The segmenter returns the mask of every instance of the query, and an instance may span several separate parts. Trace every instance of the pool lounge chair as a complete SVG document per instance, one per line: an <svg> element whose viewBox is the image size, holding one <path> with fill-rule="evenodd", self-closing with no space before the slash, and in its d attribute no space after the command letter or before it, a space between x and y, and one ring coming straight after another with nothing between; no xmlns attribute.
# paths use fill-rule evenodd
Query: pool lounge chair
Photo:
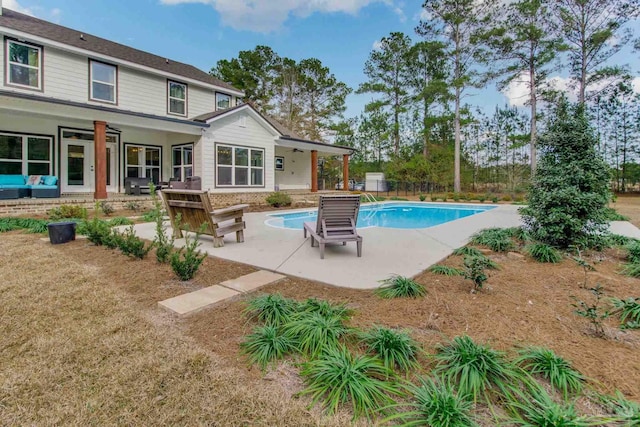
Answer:
<svg viewBox="0 0 640 427"><path fill-rule="evenodd" d="M341 243L346 246L346 242L355 241L357 245L357 256L361 258L362 250L362 237L358 235L356 228L357 221L360 204L360 195L354 195L352 196L320 196L317 220L317 222L304 222L304 236L306 239L308 231L311 237L311 246L314 247L317 240L320 248L320 258L324 260L324 251L326 243Z"/></svg>

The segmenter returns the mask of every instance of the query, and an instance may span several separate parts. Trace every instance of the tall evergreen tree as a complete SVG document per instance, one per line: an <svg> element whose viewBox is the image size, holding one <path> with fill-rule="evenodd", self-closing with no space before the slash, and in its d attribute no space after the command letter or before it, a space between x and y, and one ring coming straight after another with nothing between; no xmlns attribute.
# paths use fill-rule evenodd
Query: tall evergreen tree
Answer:
<svg viewBox="0 0 640 427"><path fill-rule="evenodd" d="M607 65L610 58L619 51L632 38L632 31L623 27L628 21L638 16L640 0L559 0L552 2L559 25L558 29L568 47L570 75L577 85L578 89L578 103L585 103L588 89L598 83L624 74L624 68L618 65Z"/></svg>
<svg viewBox="0 0 640 427"><path fill-rule="evenodd" d="M550 115L550 122L539 140L541 151L539 166L529 194L529 205L521 210L524 222L536 239L561 248L577 245L585 247L593 246L603 236L607 229L606 208L610 196L609 189L609 168L597 151L597 140L588 120L583 104L572 107L563 99Z"/></svg>
<svg viewBox="0 0 640 427"><path fill-rule="evenodd" d="M408 36L399 32L393 32L388 36L382 38L378 47L371 52L364 68L364 73L368 77L368 81L360 85L355 93L373 93L381 96L366 107L372 111L387 107L392 116L392 132L395 154L399 154L400 144L400 115L405 112L407 107L406 102L408 97L407 86L408 69L407 65L411 42Z"/></svg>
<svg viewBox="0 0 640 427"><path fill-rule="evenodd" d="M531 175L535 174L536 165L537 115L537 101L550 71L555 69L551 66L559 51L564 48L560 38L554 34L551 21L551 13L547 1L539 0L521 0L510 5L508 12L497 26L486 34L490 46L495 49L494 54L488 58L504 62L504 66L496 69L496 74L502 77L498 84L498 88L502 90L510 84L523 78L528 87L528 102L530 109L530 149Z"/></svg>
<svg viewBox="0 0 640 427"><path fill-rule="evenodd" d="M455 114L454 121L454 192L460 192L461 188L460 166L461 146L461 105L464 88L478 84L477 59L483 55L479 35L491 22L497 1L493 0L426 0L423 7L429 18L421 20L416 30L421 35L431 38L435 35L440 37L447 47L453 61L451 77L449 83L454 89Z"/></svg>

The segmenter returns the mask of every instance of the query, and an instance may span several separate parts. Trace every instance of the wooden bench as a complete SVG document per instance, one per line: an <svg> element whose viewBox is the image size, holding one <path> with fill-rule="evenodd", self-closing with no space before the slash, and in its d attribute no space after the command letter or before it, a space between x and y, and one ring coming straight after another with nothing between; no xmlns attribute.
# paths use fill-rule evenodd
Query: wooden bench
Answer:
<svg viewBox="0 0 640 427"><path fill-rule="evenodd" d="M246 227L243 217L244 211L249 205L244 204L213 210L210 201L208 191L198 190L167 189L160 192L176 238L183 238L182 229L194 232L198 231L213 237L213 243L215 248L224 246L223 236L235 232L237 243L244 242L244 235L243 231ZM180 216L180 223L176 220Z"/></svg>

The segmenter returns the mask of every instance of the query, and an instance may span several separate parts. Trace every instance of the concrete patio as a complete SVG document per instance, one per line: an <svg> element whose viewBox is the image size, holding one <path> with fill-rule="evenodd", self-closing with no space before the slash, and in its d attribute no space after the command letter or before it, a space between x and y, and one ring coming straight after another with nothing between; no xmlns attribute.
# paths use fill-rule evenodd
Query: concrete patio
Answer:
<svg viewBox="0 0 640 427"><path fill-rule="evenodd" d="M520 225L518 206L500 205L494 209L430 228L409 230L372 227L358 230L363 237L363 254L361 258L357 258L355 243L327 247L324 260L320 259L318 247L311 248L309 238L304 239L302 230L275 228L265 224L270 212L245 214L245 243L236 243L234 233L225 237L225 247L214 248L210 236L202 236L200 248L213 256L254 266L271 271L343 287L362 289L376 288L380 285L379 281L395 274L412 277L450 255L453 250L467 243L470 236L481 229L492 227L508 227ZM135 225L136 232L140 237L151 240L154 236L154 223ZM184 239L176 240L176 247L184 246Z"/></svg>

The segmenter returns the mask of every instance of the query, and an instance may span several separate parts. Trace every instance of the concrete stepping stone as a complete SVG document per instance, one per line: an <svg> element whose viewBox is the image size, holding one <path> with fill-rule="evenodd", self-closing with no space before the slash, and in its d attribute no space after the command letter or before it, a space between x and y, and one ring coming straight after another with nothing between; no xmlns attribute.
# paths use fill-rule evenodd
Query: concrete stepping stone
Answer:
<svg viewBox="0 0 640 427"><path fill-rule="evenodd" d="M186 316L195 313L222 301L241 294L239 292L229 288L218 285L214 285L206 288L200 289L196 291L178 296L159 302L159 306L172 312L176 313L181 316Z"/></svg>
<svg viewBox="0 0 640 427"><path fill-rule="evenodd" d="M248 293L258 288L282 279L286 276L283 275L264 270L260 270L255 272L233 279L222 282L220 285L242 293Z"/></svg>
<svg viewBox="0 0 640 427"><path fill-rule="evenodd" d="M286 276L263 270L258 271L205 288L189 293L167 299L158 303L160 307L164 308L181 316L186 316L198 312L224 300L252 291L260 287L278 281Z"/></svg>

